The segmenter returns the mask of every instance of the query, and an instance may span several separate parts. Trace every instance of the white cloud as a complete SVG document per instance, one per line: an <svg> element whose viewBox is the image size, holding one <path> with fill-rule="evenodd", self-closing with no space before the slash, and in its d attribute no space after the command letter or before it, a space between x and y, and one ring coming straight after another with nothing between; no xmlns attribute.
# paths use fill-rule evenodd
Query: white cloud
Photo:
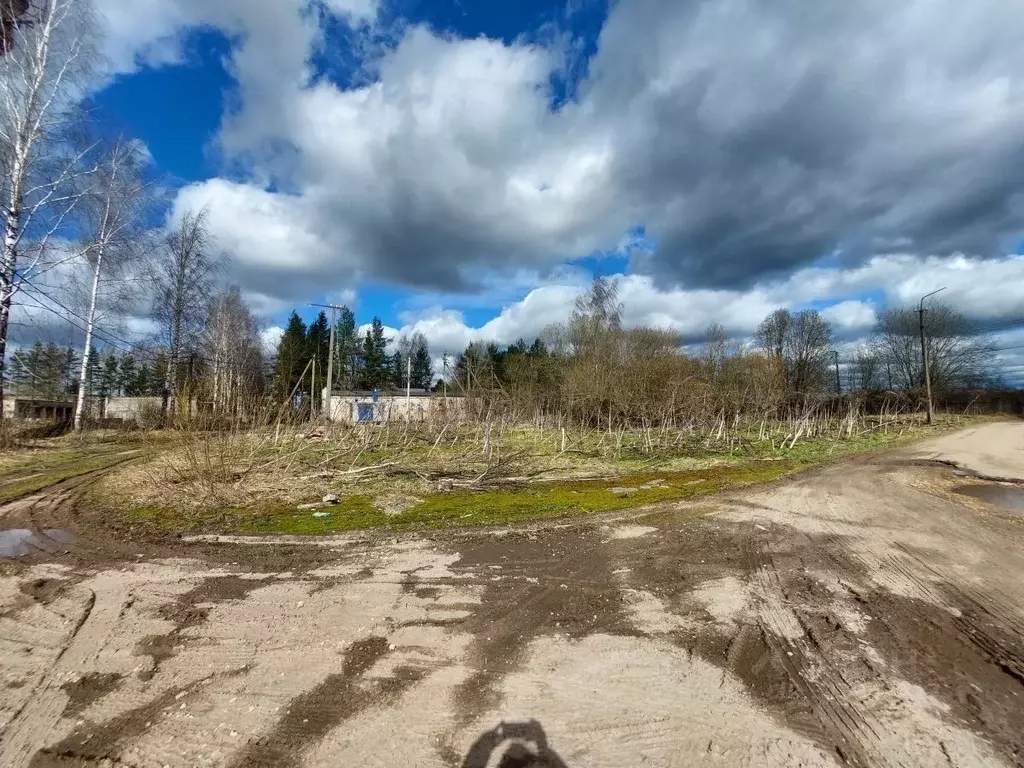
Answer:
<svg viewBox="0 0 1024 768"><path fill-rule="evenodd" d="M858 331L862 332L871 329L877 321L876 309L869 303L861 301L844 301L821 310L821 314L838 332Z"/></svg>
<svg viewBox="0 0 1024 768"><path fill-rule="evenodd" d="M276 353L277 348L284 333L284 329L279 326L272 326L263 330L260 334L261 341L264 351L268 354L272 354Z"/></svg>
<svg viewBox="0 0 1024 768"><path fill-rule="evenodd" d="M953 276L962 268L962 257L916 259L900 255L876 258L863 267L842 269L838 267L802 270L785 280L761 284L745 290L714 290L659 287L649 276L617 275L626 327L649 326L676 331L684 341L699 340L709 325L720 322L734 338L749 338L766 315L780 307L798 309L812 299L833 303L821 311L841 341L866 337L875 323L879 306L871 300L847 298L852 294L876 293L886 306L912 306L922 294L919 276L925 272L937 279ZM460 352L474 340L508 345L521 338L531 341L549 324L567 321L575 300L587 287L571 279L564 284L550 284L532 289L523 299L506 304L497 317L479 326L469 326L461 312L440 306L405 315L402 328L388 330L394 335L423 333L435 354ZM977 263L970 273L972 282L986 287L992 296L988 306L979 305L972 289L963 287L945 292L942 299L976 322L1001 317L1024 282L1024 255ZM1015 318L1021 318L1021 303L1017 300Z"/></svg>
<svg viewBox="0 0 1024 768"><path fill-rule="evenodd" d="M326 6L334 13L340 16L346 16L362 21L372 21L377 15L380 5L379 0L325 0Z"/></svg>
<svg viewBox="0 0 1024 768"><path fill-rule="evenodd" d="M227 159L247 171L240 180L215 179L182 190L177 206L209 205L214 233L234 257L234 276L246 291L282 305L368 279L404 284L438 294L464 293L506 276L531 272L543 278L565 260L619 247L630 228L644 224L657 244L649 258L637 260L664 291L649 291L640 280L623 285L638 298L627 309L632 322L667 325L689 335L713 314L725 314L737 330L791 296L855 295L866 283L903 302L937 281L948 281L950 296L981 315L1017 311L1009 281L1020 267L999 257L1004 244L1024 230L1024 198L1015 181L1024 170L1018 139L1024 129L1024 15L1004 0L911 0L899 15L874 2L819 7L738 0L692 3L635 0L613 4L577 99L551 110L550 79L567 68L562 40L548 44L455 38L412 25L393 44L378 51L360 64L374 79L346 89L312 74L310 59L326 42L306 0L141 0L129 10L121 0L98 0L117 68L176 59L184 32L209 24L235 40L228 66L238 85L238 109L228 115L218 137ZM963 251L992 259L941 257L941 272L903 269L916 256L870 256L898 244L911 253ZM376 18L376 0L323 0L332 11L356 26ZM495 333L522 325L510 303L509 315L495 319ZM992 297L968 274L998 276L999 288ZM808 268L824 254L836 254L848 267Z"/></svg>

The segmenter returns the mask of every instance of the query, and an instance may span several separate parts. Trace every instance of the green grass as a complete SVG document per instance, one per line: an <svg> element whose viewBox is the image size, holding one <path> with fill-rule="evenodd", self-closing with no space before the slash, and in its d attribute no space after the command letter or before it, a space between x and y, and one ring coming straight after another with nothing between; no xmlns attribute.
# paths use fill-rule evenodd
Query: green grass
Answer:
<svg viewBox="0 0 1024 768"><path fill-rule="evenodd" d="M128 510L112 496L109 503L97 493L94 503L116 509L131 522L171 532L316 535L377 528L395 530L510 524L526 521L584 515L682 501L750 484L768 482L799 471L854 455L889 449L966 424L959 418L932 429L907 425L869 431L851 439L821 437L800 440L792 449L769 442L746 446L744 451L714 453L699 445L671 455L650 456L624 452L619 458L597 455L572 459L576 466L560 465L542 482L528 482L477 491L461 489L445 493L407 473L400 476L379 473L318 487L296 486L289 501L269 492L258 502L245 507L216 505L197 509L175 504L173 495L168 506L137 506ZM419 498L423 501L395 516L389 516L376 506L375 500L396 492ZM342 503L321 510L331 514L323 518L313 517L313 510L297 510L295 497L311 502L325 492L338 493ZM383 449L361 453L359 465L373 465L400 458ZM536 454L526 458L520 469L527 475L531 466L541 466L551 458ZM638 489L626 495L611 492L614 487ZM582 474L607 476L600 479L580 479ZM519 436L520 447L527 448L528 439ZM439 466L454 469L457 465L443 462ZM401 455L402 465L409 466L407 455ZM467 475L465 457L459 469Z"/></svg>
<svg viewBox="0 0 1024 768"><path fill-rule="evenodd" d="M13 472L9 470L0 477L0 503L5 503L19 499L37 492L57 483L112 466L127 459L122 450L94 454L71 451L61 452L60 456L51 456L39 464L26 464L16 468ZM13 474L17 477L9 478Z"/></svg>
<svg viewBox="0 0 1024 768"><path fill-rule="evenodd" d="M390 517L375 507L371 496L353 496L323 510L331 515L326 518L316 518L310 510L297 511L293 506L272 505L252 510L228 508L192 513L167 508L149 507L133 510L131 514L164 530L205 531L264 534L314 535L384 527L392 529L438 528L453 525L493 525L597 513L688 499L720 491L726 488L773 480L797 470L800 466L790 461L766 461L737 466L722 465L682 472L631 474L612 479L542 483L531 484L521 488L477 491L463 490L435 494L399 515ZM616 494L611 488L637 489L627 494Z"/></svg>

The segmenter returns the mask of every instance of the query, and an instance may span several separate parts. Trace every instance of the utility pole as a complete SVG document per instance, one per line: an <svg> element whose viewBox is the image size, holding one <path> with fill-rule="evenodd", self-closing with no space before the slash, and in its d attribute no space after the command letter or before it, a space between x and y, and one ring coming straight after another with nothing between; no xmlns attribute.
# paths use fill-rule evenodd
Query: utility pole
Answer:
<svg viewBox="0 0 1024 768"><path fill-rule="evenodd" d="M411 350L407 356L407 368L406 407L407 419L411 421L411 359L412 355Z"/></svg>
<svg viewBox="0 0 1024 768"><path fill-rule="evenodd" d="M927 402L927 425L933 424L934 418L934 409L931 386L930 373L930 363L927 343L926 338L924 317L926 311L924 304L926 299L946 289L943 287L926 295L921 298L918 309L921 346L922 350L923 370Z"/></svg>
<svg viewBox="0 0 1024 768"><path fill-rule="evenodd" d="M311 423L315 418L315 387L316 365L316 358L314 356L312 361L310 391L310 417Z"/></svg>
<svg viewBox="0 0 1024 768"><path fill-rule="evenodd" d="M842 394L842 390L839 367L839 352L834 350L833 352L835 368L836 382L837 394L840 395Z"/></svg>
<svg viewBox="0 0 1024 768"><path fill-rule="evenodd" d="M338 311L344 309L342 306L330 304L308 304L312 307L326 308L332 310L329 342L329 350L328 367L326 379L326 404L324 410L324 414L325 422L331 422L333 415L333 403L332 399L333 389L333 380L335 345L337 314Z"/></svg>
<svg viewBox="0 0 1024 768"><path fill-rule="evenodd" d="M446 351L443 355L443 370L442 377L443 395L445 403L447 404L447 388L448 366L448 354Z"/></svg>

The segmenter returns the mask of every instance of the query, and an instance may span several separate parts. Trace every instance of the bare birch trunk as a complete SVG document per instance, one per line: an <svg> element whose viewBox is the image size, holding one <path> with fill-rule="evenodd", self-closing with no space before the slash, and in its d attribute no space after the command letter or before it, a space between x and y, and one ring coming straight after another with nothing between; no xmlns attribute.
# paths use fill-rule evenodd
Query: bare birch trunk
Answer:
<svg viewBox="0 0 1024 768"><path fill-rule="evenodd" d="M89 310L86 319L86 333L83 351L80 379L74 419L74 428L77 432L83 429L83 419L91 351L97 304L97 297L104 250L100 248L97 255L93 273Z"/></svg>

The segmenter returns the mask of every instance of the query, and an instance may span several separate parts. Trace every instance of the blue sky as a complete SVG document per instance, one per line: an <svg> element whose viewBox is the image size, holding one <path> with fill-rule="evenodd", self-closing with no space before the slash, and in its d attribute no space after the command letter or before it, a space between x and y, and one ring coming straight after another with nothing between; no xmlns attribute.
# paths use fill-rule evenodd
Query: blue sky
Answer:
<svg viewBox="0 0 1024 768"><path fill-rule="evenodd" d="M122 131L144 141L153 157L158 173L172 185L179 186L233 173L215 142L225 114L236 106L241 95L226 65L233 47L230 34L205 26L183 31L181 38L182 60L175 66L144 66L132 73L119 75L90 99L90 105L114 131ZM574 97L577 80L585 75L587 63L594 52L607 9L603 0L579 0L569 3L536 0L514 3L481 3L458 0L447 1L399 0L381 8L380 21L386 25L425 25L440 34L463 38L487 37L512 43L525 40L549 41L555 38L570 38L572 64L565 71L551 77L550 108L555 109ZM399 327L401 313L418 305L417 292L398 285L370 281L355 286L342 284L309 296L309 303L333 302L342 291L347 302L355 305L362 323L378 315L389 325ZM335 20L324 27L328 30L324 50L314 58L315 78L327 78L343 87L351 84L360 67L348 26ZM612 251L570 261L592 275L625 274L629 259ZM461 311L468 325L481 326L502 309L499 305L481 306L477 298L448 296L449 307ZM294 308L309 320L319 311L297 303ZM280 310L267 318L270 323L283 323L289 310ZM508 300L520 299L527 291L521 289L499 297Z"/></svg>
<svg viewBox="0 0 1024 768"><path fill-rule="evenodd" d="M566 318L575 297L596 273L619 279L628 324L668 327L693 340L713 321L742 339L775 307L823 310L846 345L865 339L879 311L946 285L945 298L980 323L1024 317L1024 260L1005 247L1024 238L1024 211L1015 182L1024 171L1018 139L1024 129L1024 20L999 0L983 0L969 9L951 0L916 6L913 13L883 18L875 4L853 4L842 14L737 0L666 3L655 0L527 0L515 3L407 0L143 0L129 11L121 0L96 0L111 68L91 99L98 121L144 140L154 159L154 174L172 188L167 217L205 206L219 246L231 257L229 273L270 330L308 302L341 301L353 304L362 323L378 314L395 333L423 331L438 355L484 337L506 344Z"/></svg>

